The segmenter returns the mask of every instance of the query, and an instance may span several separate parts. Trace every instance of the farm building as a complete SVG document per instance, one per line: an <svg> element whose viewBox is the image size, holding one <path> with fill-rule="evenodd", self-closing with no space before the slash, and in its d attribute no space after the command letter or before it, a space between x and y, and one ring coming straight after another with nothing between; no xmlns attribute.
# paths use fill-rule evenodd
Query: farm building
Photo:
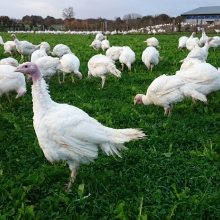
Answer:
<svg viewBox="0 0 220 220"><path fill-rule="evenodd" d="M186 23L194 24L198 23L199 24L210 24L219 25L220 23L220 6L210 6L206 7L200 7L190 11L186 12L182 14L181 15Z"/></svg>

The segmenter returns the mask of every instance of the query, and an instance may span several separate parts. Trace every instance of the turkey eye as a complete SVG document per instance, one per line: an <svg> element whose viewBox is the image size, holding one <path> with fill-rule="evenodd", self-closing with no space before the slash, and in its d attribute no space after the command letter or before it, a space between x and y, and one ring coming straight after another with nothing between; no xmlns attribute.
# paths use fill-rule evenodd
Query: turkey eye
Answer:
<svg viewBox="0 0 220 220"><path fill-rule="evenodd" d="M29 66L25 65L25 69L26 68Z"/></svg>

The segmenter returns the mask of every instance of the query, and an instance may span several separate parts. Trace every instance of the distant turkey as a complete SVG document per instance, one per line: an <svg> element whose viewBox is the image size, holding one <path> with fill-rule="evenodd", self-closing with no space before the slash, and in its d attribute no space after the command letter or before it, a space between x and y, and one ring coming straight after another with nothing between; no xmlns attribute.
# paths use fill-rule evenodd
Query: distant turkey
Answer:
<svg viewBox="0 0 220 220"><path fill-rule="evenodd" d="M65 54L73 54L73 53L69 47L67 45L63 44L57 44L53 49L53 50L50 54L53 56L61 57Z"/></svg>
<svg viewBox="0 0 220 220"><path fill-rule="evenodd" d="M35 61L41 57L46 56L48 56L47 52L46 51L46 46L43 44L42 44L39 49L34 51L31 55L31 62L37 62Z"/></svg>
<svg viewBox="0 0 220 220"><path fill-rule="evenodd" d="M64 54L60 60L61 65L61 69L63 72L63 84L65 80L65 75L69 73L70 74L71 74L72 81L73 83L75 82L74 79L73 74L76 74L80 80L81 78L82 80L82 75L80 71L79 70L80 66L80 62L78 58L78 57L73 54L65 54L65 56Z"/></svg>
<svg viewBox="0 0 220 220"><path fill-rule="evenodd" d="M179 38L178 43L178 49L183 50L185 47L186 49L186 42L188 39L188 37L184 36L183 36Z"/></svg>
<svg viewBox="0 0 220 220"><path fill-rule="evenodd" d="M97 33L95 37L95 40L100 40L101 41L105 39L106 39L106 35L105 37L102 33Z"/></svg>
<svg viewBox="0 0 220 220"><path fill-rule="evenodd" d="M103 43L99 40L95 39L91 44L90 47L94 47L92 48L95 49L97 51L101 48L102 44Z"/></svg>
<svg viewBox="0 0 220 220"><path fill-rule="evenodd" d="M210 47L214 48L215 51L220 45L220 37L218 36L213 36L215 37L211 37L213 38L211 42L210 43Z"/></svg>
<svg viewBox="0 0 220 220"><path fill-rule="evenodd" d="M35 63L24 63L15 70L29 75L32 77L33 81L32 91L33 109L34 115L33 122L39 145L48 161L52 163L57 162L64 161L68 164L71 171L71 176L70 181L66 188L66 192L70 189L75 180L80 164L88 164L98 158L98 151L100 149L109 156L114 155L121 157L120 151L127 149L123 143L144 138L145 134L138 129L126 128L128 129L116 129L104 126L95 119L91 117L85 112L77 107L66 104L60 104L53 101L49 95L48 88L45 82L42 78L40 71Z"/></svg>
<svg viewBox="0 0 220 220"><path fill-rule="evenodd" d="M114 61L120 60L119 59L119 58L123 50L123 47L121 46L114 46L110 47L108 50L107 48L106 55L106 56Z"/></svg>
<svg viewBox="0 0 220 220"><path fill-rule="evenodd" d="M105 39L101 41L101 47L103 51L105 51L110 48L110 43L108 39Z"/></svg>
<svg viewBox="0 0 220 220"><path fill-rule="evenodd" d="M122 67L122 71L124 70L124 66L125 64L130 72L131 70L131 66L135 61L135 54L133 50L128 46L123 46L123 49L119 57L119 62L121 63Z"/></svg>
<svg viewBox="0 0 220 220"><path fill-rule="evenodd" d="M116 76L117 77L121 77L121 73L116 67L113 60L112 60L104 55L100 54L92 56L88 62L88 79L90 80L92 76L97 77L101 77L102 79L102 88L104 88L104 86L106 79L107 75L111 75L112 74Z"/></svg>
<svg viewBox="0 0 220 220"><path fill-rule="evenodd" d="M190 67L195 64L206 62L208 56L210 45L213 39L214 38L208 38L208 39L203 47L201 47L195 46L189 53L185 59L181 60L182 64L180 68L180 70L184 70Z"/></svg>
<svg viewBox="0 0 220 220"><path fill-rule="evenodd" d="M39 49L40 45L35 45L30 42L23 40L24 41L19 41L15 35L16 34L13 34L11 35L14 40L15 45L16 43L16 48L19 53L20 53L21 57L21 59L24 59L24 56L28 56L28 57L30 61L31 55L35 50Z"/></svg>
<svg viewBox="0 0 220 220"><path fill-rule="evenodd" d="M156 39L158 38L152 37L150 38L149 38L145 41L143 42L147 43L147 46L152 46L158 48L156 49L161 49L161 47L159 45L159 41Z"/></svg>
<svg viewBox="0 0 220 220"><path fill-rule="evenodd" d="M161 59L162 61L162 59L159 54L159 52L154 48L156 47L151 46L149 47L147 47L142 53L142 60L143 62L150 71L152 71L153 67L158 64Z"/></svg>
<svg viewBox="0 0 220 220"><path fill-rule="evenodd" d="M202 28L201 27L202 35L199 41L200 41L200 46L204 46L207 41L209 37L206 35L205 30L206 29Z"/></svg>
<svg viewBox="0 0 220 220"><path fill-rule="evenodd" d="M195 47L199 47L199 45L200 41L199 41L198 37L194 37L196 33L194 31L188 39L187 38L186 44L186 48L190 51Z"/></svg>
<svg viewBox="0 0 220 220"><path fill-rule="evenodd" d="M41 49L43 45L43 47L44 47L47 54L51 54L50 48L50 44L47 42L41 42L40 45Z"/></svg>

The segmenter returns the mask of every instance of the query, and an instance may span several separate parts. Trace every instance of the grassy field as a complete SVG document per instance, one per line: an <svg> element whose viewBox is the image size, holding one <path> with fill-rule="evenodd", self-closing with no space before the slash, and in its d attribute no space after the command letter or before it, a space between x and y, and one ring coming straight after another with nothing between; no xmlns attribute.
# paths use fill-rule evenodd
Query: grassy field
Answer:
<svg viewBox="0 0 220 220"><path fill-rule="evenodd" d="M140 220L153 219L161 220L166 219L192 220L196 219L213 220L220 219L220 115L219 92L208 95L208 106L201 102L194 105L190 99L186 99L182 102L175 104L172 117L165 117L163 107L153 106L133 105L134 96L138 93L145 93L150 83L158 76L162 74L173 75L180 67L179 61L187 56L188 51L181 52L177 49L179 37L184 34L166 35L156 35L161 47L160 54L163 59L150 73L140 59L146 44L142 42L151 36L141 35L109 36L110 46L130 46L136 54L136 60L130 73L126 67L120 79L110 75L106 80L105 88L101 90L101 78L93 78L89 82L87 78L87 62L94 55L98 53L106 54L102 51L97 52L89 46L94 39L94 35L49 35L17 34L18 40L28 40L35 44L46 41L53 47L59 43L67 44L81 61L80 70L84 76L81 82L76 76L74 85L71 81L71 77L67 75L65 84L58 85L57 76L52 79L49 88L52 99L59 103L66 103L79 107L103 124L115 128L141 128L147 135L146 139L125 144L130 149L122 152L122 159L110 157L101 152L98 159L93 163L81 166L72 189L67 194L63 190L63 185L69 181L70 173L69 167L65 162L58 164L50 164L45 158L36 138L32 122L33 113L32 108L31 84L27 82L27 93L17 100L14 93L10 104L5 95L1 98L0 125L0 220L9 219L70 220L68 219L95 220L136 219ZM207 61L215 67L220 67L220 49L214 51L211 47ZM4 41L12 40L10 34L5 33L1 35ZM7 57L3 52L4 47L0 46L0 59ZM117 67L121 69L120 63L116 63ZM15 56L20 62L20 55ZM196 35L201 38L201 33Z"/></svg>

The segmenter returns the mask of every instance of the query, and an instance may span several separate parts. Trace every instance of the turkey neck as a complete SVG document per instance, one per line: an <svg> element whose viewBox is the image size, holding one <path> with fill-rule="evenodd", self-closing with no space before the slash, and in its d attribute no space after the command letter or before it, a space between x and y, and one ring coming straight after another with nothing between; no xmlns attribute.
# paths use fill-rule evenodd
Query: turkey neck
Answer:
<svg viewBox="0 0 220 220"><path fill-rule="evenodd" d="M50 108L56 103L54 102L53 102L49 94L48 87L44 79L40 76L37 79L33 78L32 92L33 106L33 110L35 114L42 115L42 114L44 115L48 113Z"/></svg>
<svg viewBox="0 0 220 220"><path fill-rule="evenodd" d="M148 96L149 95L144 95L143 94L142 99L143 104L148 105L153 103Z"/></svg>

